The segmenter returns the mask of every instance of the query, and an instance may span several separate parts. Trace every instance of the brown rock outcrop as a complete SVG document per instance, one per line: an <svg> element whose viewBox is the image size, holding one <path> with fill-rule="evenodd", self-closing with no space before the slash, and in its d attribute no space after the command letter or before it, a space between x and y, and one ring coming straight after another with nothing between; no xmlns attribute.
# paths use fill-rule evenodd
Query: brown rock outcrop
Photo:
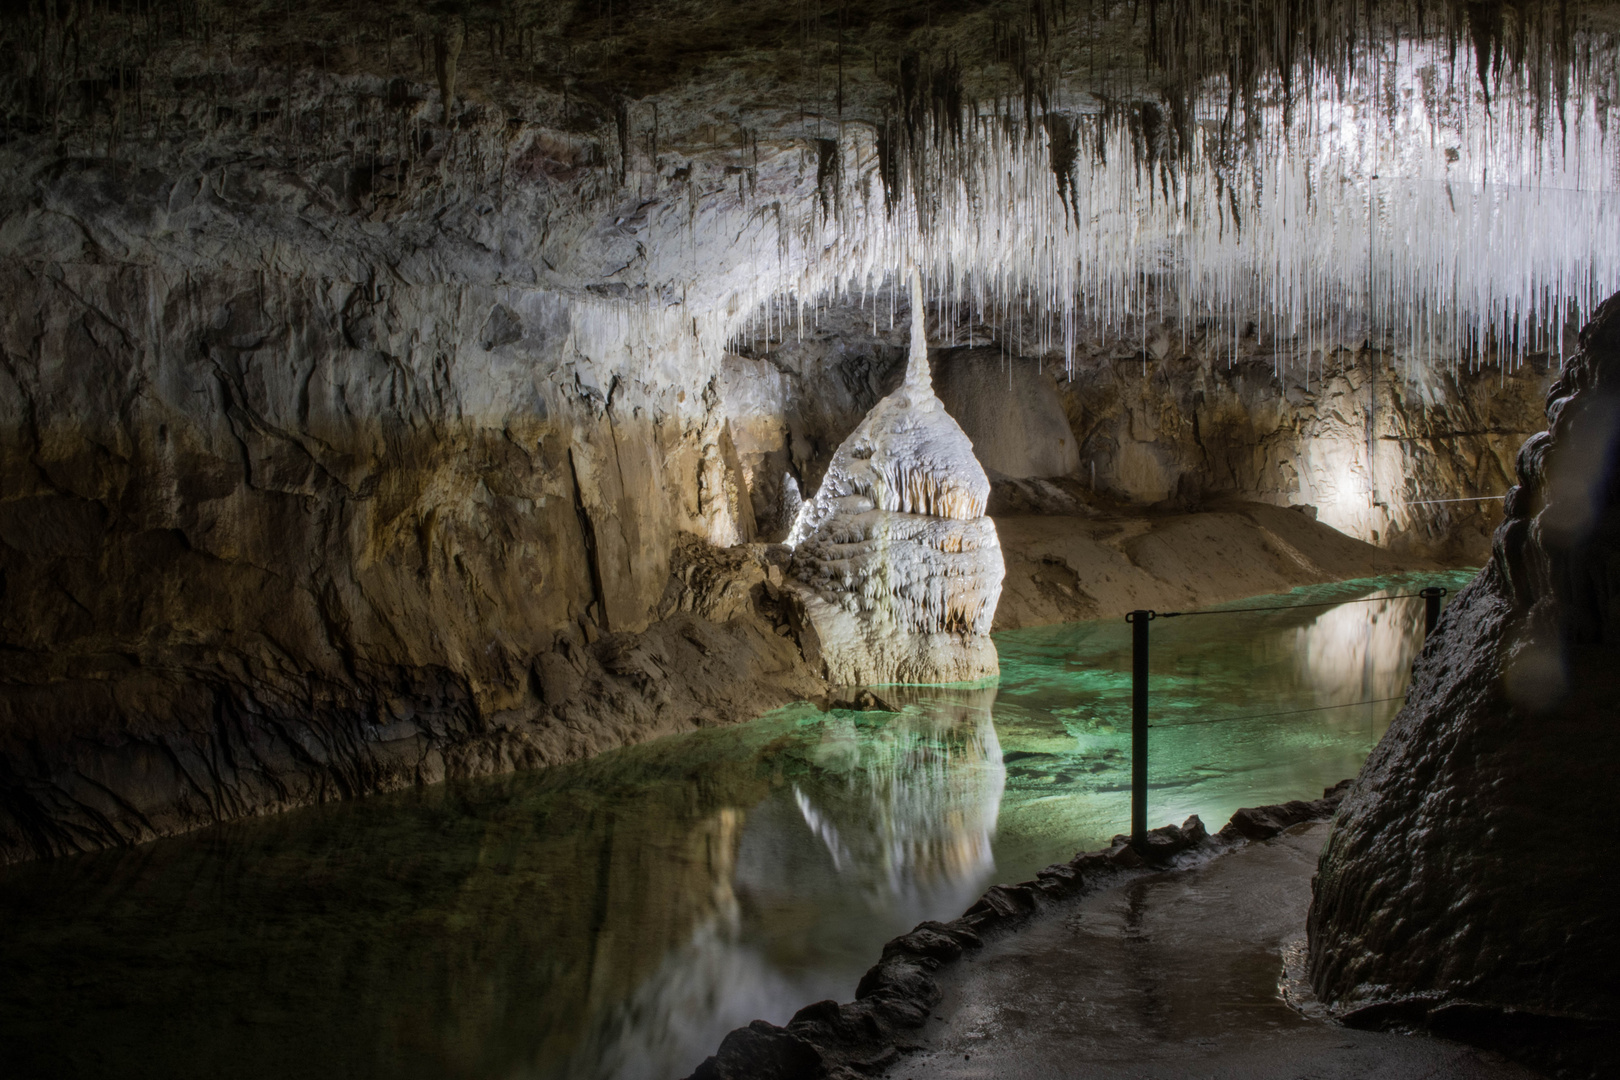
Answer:
<svg viewBox="0 0 1620 1080"><path fill-rule="evenodd" d="M1172 327L1147 342L1094 340L1070 377L1056 381L1079 444L1080 477L1100 493L1139 503L1193 506L1222 496L1303 508L1337 530L1408 556L1431 556L1478 564L1486 559L1517 447L1540 427L1542 397L1556 372L1543 354L1509 372L1498 366L1421 372L1387 351L1370 351L1360 342L1342 344L1302 360L1289 343L1245 337L1237 357L1220 355L1205 334L1183 344Z"/></svg>
<svg viewBox="0 0 1620 1080"><path fill-rule="evenodd" d="M1490 565L1447 609L1416 664L1408 702L1367 762L1323 850L1310 919L1311 977L1318 996L1351 1022L1420 1021L1454 1025L1481 1016L1620 1022L1620 939L1613 927L1612 882L1620 846L1615 830L1593 823L1619 795L1620 723L1616 722L1620 650L1620 300L1608 300L1581 334L1581 353L1567 365L1547 398L1548 430L1525 442Z"/></svg>
<svg viewBox="0 0 1620 1080"><path fill-rule="evenodd" d="M0 590L0 861L140 840L216 821L401 785L563 761L698 723L742 720L821 687L804 669L759 550L698 574L702 545L679 540L684 530L734 540L742 530L736 479L707 375L635 383L582 351L573 318L586 306L536 289L318 281L254 274L172 274L153 267L0 263Z"/></svg>

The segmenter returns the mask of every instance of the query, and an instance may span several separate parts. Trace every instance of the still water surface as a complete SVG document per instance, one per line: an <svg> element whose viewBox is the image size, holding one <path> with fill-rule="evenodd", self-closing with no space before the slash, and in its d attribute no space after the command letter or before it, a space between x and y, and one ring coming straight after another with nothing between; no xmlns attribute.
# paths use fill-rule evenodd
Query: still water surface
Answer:
<svg viewBox="0 0 1620 1080"><path fill-rule="evenodd" d="M994 881L1014 881L1124 830L1129 818L1129 630L1117 620L998 633L1002 677L995 688L890 688L882 693L898 714L788 707L750 724L669 738L545 772L458 783L244 822L136 848L0 870L0 1042L8 1076L543 1078L674 1078L689 1072L731 1029L759 1016L780 1023L805 1003L847 998L885 940L928 918L952 919ZM1385 601L1153 622L1152 824L1200 814L1213 829L1238 807L1305 797L1355 773L1397 708L1422 638L1422 601ZM1312 588L1226 607L1319 603L1464 584L1470 573L1405 575Z"/></svg>

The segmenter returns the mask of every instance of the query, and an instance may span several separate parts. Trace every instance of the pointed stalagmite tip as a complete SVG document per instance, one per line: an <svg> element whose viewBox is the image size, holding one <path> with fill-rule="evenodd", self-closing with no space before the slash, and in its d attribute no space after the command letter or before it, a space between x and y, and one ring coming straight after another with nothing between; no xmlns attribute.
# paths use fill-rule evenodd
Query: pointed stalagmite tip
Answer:
<svg viewBox="0 0 1620 1080"><path fill-rule="evenodd" d="M905 382L908 389L929 395L933 393L926 335L924 300L920 272L914 262L909 268L911 304L911 333Z"/></svg>

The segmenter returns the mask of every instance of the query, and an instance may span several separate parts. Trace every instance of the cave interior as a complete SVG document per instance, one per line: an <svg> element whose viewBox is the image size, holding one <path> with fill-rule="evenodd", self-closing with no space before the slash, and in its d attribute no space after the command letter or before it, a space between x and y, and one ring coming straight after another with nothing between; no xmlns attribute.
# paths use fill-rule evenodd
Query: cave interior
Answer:
<svg viewBox="0 0 1620 1080"><path fill-rule="evenodd" d="M0 1035L22 1076L260 1076L809 1077L995 1075L944 1049L996 989L939 967L1046 937L1066 902L1107 923L1107 898L1149 872L1289 889L1266 993L1316 1031L1380 1032L1359 1069L1416 1077L1457 1046L1464 1076L1613 1076L1620 1067L1620 947L1610 912L1620 839L1601 822L1620 783L1620 131L1620 4L1607 0L501 0L0 0L0 922ZM1131 836L1131 632L1153 612L1153 817L1209 819ZM1122 1076L1050 1040L1082 1021L1073 1003L1017 1029L1076 1076ZM1164 1076L1195 1075L1200 1052L1153 1028ZM1265 1067L1349 1069L1309 1039ZM1139 961L1168 983L1199 960Z"/></svg>

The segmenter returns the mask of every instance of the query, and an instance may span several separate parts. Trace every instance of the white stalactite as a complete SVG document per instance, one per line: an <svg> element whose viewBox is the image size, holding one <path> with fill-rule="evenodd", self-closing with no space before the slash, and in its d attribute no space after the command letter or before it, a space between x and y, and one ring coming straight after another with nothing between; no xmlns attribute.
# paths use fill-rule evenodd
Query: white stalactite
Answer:
<svg viewBox="0 0 1620 1080"><path fill-rule="evenodd" d="M793 139L758 145L759 190L743 198L728 189L674 204L648 233L647 298L680 295L695 338L714 350L731 341L799 334L827 298L859 298L873 304L874 325L902 267L918 266L932 301L963 305L990 327L1036 318L1043 339L1020 343L1027 351L1072 351L1082 334L1126 335L1164 318L1190 336L1237 337L1249 323L1297 364L1315 352L1372 343L1423 369L1465 362L1479 352L1513 362L1532 351L1559 351L1560 335L1620 285L1620 149L1609 130L1608 102L1620 97L1620 44L1600 36L1576 41L1596 58L1562 104L1548 87L1502 83L1485 102L1472 56L1426 40L1364 42L1346 72L1298 73L1303 92L1290 108L1260 103L1253 135L1225 138L1227 89L1214 84L1196 101L1178 153L1145 153L1140 133L1081 94L1053 103L1083 147L1060 194L1046 127L1024 130L998 114L967 115L961 140L938 145L922 132L919 163L889 206L879 174L876 133L860 123L843 126L837 156L843 179L831 213L802 169L803 145Z"/></svg>

